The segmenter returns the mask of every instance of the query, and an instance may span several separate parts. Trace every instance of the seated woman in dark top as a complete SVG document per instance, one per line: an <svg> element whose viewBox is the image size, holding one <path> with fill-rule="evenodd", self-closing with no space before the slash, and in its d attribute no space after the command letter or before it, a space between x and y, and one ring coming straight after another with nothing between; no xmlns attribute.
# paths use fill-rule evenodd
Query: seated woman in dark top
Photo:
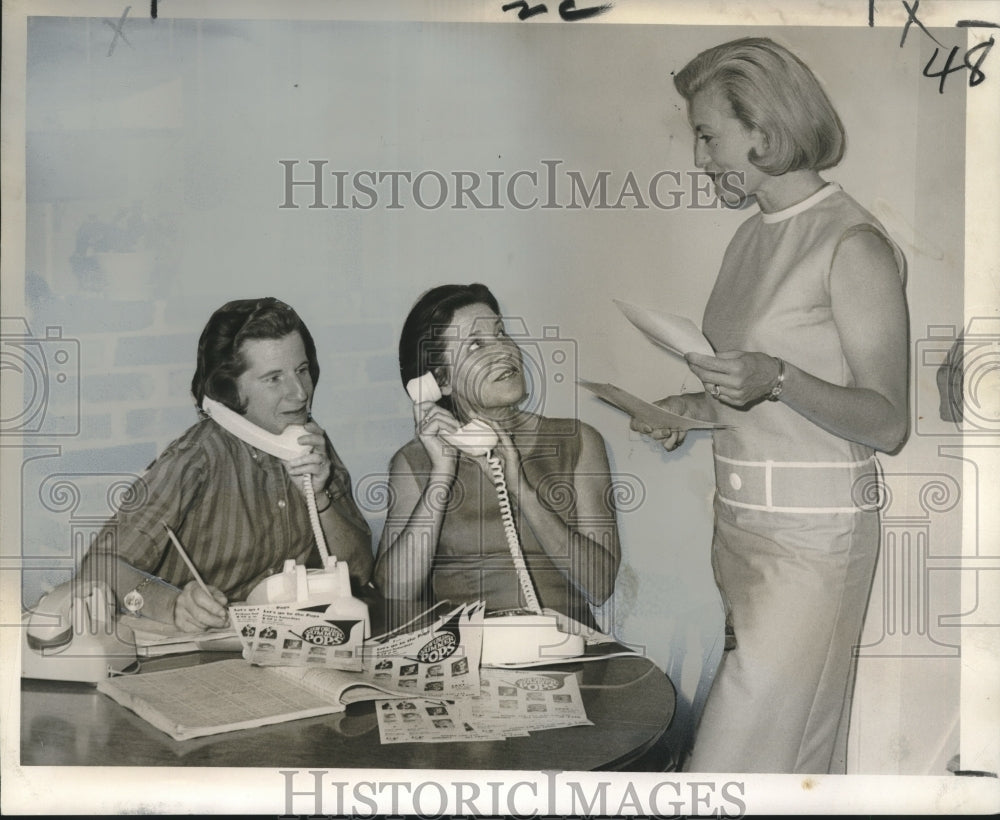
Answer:
<svg viewBox="0 0 1000 820"><path fill-rule="evenodd" d="M459 603L484 600L488 612L542 608L561 613L591 627L595 623L588 604L601 605L612 593L621 555L605 442L595 429L577 420L548 418L520 409L527 393L521 349L505 332L497 300L484 285L441 285L422 295L406 319L398 348L403 385L429 372L436 383L437 401L414 402L416 436L396 453L390 464L390 502L376 561L374 580L390 603L410 602L409 612L443 600ZM497 441L489 456L465 453L445 439L472 419L480 419L496 432ZM513 526L530 582L517 569L521 559L508 537ZM500 498L509 496L510 517L505 516Z"/></svg>

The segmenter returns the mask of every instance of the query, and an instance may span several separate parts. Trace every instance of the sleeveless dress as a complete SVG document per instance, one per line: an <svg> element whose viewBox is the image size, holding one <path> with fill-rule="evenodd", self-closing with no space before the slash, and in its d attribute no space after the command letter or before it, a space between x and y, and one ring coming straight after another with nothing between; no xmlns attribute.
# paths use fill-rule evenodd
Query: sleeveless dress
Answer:
<svg viewBox="0 0 1000 820"><path fill-rule="evenodd" d="M492 481L476 461L460 453L455 482L447 505L432 569L431 581L433 602L448 600L455 604L484 600L489 613L526 607L504 529L497 491ZM523 469L543 500L553 504L564 517L572 515L572 480L581 451L580 422L574 419L540 418L538 432L530 437L530 445L516 431L512 438L520 453ZM528 524L514 510L517 530L528 571L541 607L554 609L592 628L596 624L586 599L566 575L572 569L570 544L548 544L545 550ZM422 490L429 479L430 462L422 443L415 437L400 450Z"/></svg>
<svg viewBox="0 0 1000 820"><path fill-rule="evenodd" d="M762 401L744 411L716 402L717 420L733 427L713 432L716 485L712 566L737 644L725 652L703 712L688 769L692 771L819 773L846 771L846 735L854 673L853 650L860 637L879 544L878 467L872 448L831 435L780 402ZM892 247L902 276L905 262L879 223L835 184L829 184L805 200L780 212L756 214L741 225L729 246L704 314L703 331L717 351L763 351L837 386L855 386L832 315L829 276L839 242L859 231L875 231Z"/></svg>

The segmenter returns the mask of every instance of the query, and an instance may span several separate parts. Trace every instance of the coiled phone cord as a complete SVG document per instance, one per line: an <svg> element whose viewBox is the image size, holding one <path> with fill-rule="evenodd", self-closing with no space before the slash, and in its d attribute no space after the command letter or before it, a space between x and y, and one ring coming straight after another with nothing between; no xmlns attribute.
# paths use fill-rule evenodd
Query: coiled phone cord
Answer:
<svg viewBox="0 0 1000 820"><path fill-rule="evenodd" d="M324 568L331 564L331 558L319 518L316 505L314 489L311 475L306 474L302 476L302 481L306 504L312 529Z"/></svg>
<svg viewBox="0 0 1000 820"><path fill-rule="evenodd" d="M485 456L497 492L502 521L506 538L517 574L520 587L525 599L527 609L534 614L541 614L542 610L524 560L523 553L517 531L501 460L491 449Z"/></svg>

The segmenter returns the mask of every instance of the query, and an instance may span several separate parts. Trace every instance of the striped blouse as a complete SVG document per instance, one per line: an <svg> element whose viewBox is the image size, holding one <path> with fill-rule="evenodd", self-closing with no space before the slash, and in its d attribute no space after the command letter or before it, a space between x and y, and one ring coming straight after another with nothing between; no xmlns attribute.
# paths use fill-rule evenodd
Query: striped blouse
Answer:
<svg viewBox="0 0 1000 820"><path fill-rule="evenodd" d="M177 550L171 546L163 521L171 527L206 583L222 590L232 602L242 601L262 578L281 570L286 558L312 566L321 566L305 502L280 460L249 445L206 418L193 426L165 449L133 487L133 491L103 529L91 551L90 560L118 556L133 567L179 587L194 579ZM333 504L340 505L345 516L364 521L352 497L349 474L328 440L328 453L332 463L329 490ZM123 570L114 586L120 600L135 584L135 576Z"/></svg>

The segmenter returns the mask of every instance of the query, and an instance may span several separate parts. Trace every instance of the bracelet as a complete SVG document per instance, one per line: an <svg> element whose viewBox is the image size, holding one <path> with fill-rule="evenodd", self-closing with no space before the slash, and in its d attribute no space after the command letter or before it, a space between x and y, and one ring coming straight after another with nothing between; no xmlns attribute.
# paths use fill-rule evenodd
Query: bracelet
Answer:
<svg viewBox="0 0 1000 820"><path fill-rule="evenodd" d="M776 383L774 384L766 398L770 401L777 401L781 395L783 390L783 385L785 377L785 364L782 358L775 357L779 366L779 370Z"/></svg>
<svg viewBox="0 0 1000 820"><path fill-rule="evenodd" d="M333 502L333 497L328 487L324 487L320 492L320 494L325 495L329 502L321 509L317 507L316 513L322 513L327 511L332 506Z"/></svg>

